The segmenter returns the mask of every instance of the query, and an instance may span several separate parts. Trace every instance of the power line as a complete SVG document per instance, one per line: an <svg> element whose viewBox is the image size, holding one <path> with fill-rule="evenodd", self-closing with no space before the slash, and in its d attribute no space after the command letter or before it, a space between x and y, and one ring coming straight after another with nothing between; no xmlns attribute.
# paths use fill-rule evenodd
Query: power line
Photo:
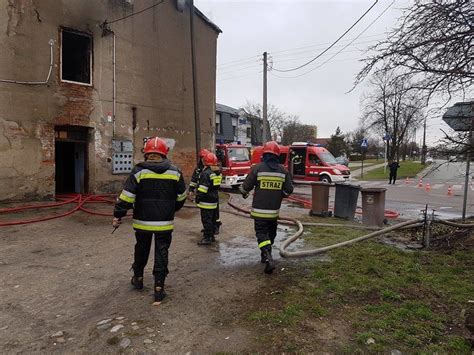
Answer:
<svg viewBox="0 0 474 355"><path fill-rule="evenodd" d="M287 49L273 52L271 53L276 54L291 51L296 51L301 49L305 49L317 47L321 47L332 43L330 42L323 42L325 43L321 43L307 46L293 48L291 49ZM380 34L368 35L361 38L368 38L377 37L385 35L385 33L378 33ZM348 40L346 40L340 42L350 41L353 39L346 39Z"/></svg>
<svg viewBox="0 0 474 355"><path fill-rule="evenodd" d="M279 55L278 54L278 58L285 57L307 53L314 53L314 49L311 50L297 51L293 53L287 53ZM353 43L355 39L352 39L349 43L349 45L369 44L372 43L379 42L382 38L383 37L367 41L362 41L355 43ZM334 49L346 46L347 45L341 44L333 47L332 49ZM274 55L276 53L272 52L270 52ZM310 58L314 57L312 55Z"/></svg>
<svg viewBox="0 0 474 355"><path fill-rule="evenodd" d="M239 78L244 77L246 77L257 74L260 74L264 71L260 71L258 72L254 72L242 75L230 77L222 79L217 80L217 82L227 81L227 80Z"/></svg>
<svg viewBox="0 0 474 355"><path fill-rule="evenodd" d="M163 0L160 1L148 7L141 10L125 16L121 18L111 21L104 21L108 24L110 24L121 21L133 16L140 14L153 8L163 3L165 1Z"/></svg>
<svg viewBox="0 0 474 355"><path fill-rule="evenodd" d="M260 65L261 60L260 58L256 60L255 59L248 61L233 65L229 65L223 68L219 67L217 69L218 75L241 71L251 68L255 68L256 66ZM305 56L303 57L299 57L287 58L279 59L273 60L272 64L278 62L278 63L298 60L312 58L312 56ZM344 50L345 49L351 45L353 46L361 44L373 43L379 41L377 40L366 41L362 41L354 43L356 39L361 37L358 37L351 40L349 44L344 46ZM354 52L359 52L363 50L357 49L353 49L355 50L344 51L345 53ZM333 54L330 52L323 55L324 56L329 56ZM339 46L334 46L333 49L339 47L343 46L343 45ZM282 55L285 56L291 55L290 53ZM247 66L240 68L239 67L244 65L248 65ZM303 54L303 52L297 54ZM305 52L310 52L309 50ZM337 52L341 53L342 51Z"/></svg>
<svg viewBox="0 0 474 355"><path fill-rule="evenodd" d="M253 56L235 60L223 63L218 65L218 67L223 67L227 66L240 65L238 64L234 64L232 63L237 63L244 62L242 63L254 61L260 59L260 56L255 55Z"/></svg>
<svg viewBox="0 0 474 355"><path fill-rule="evenodd" d="M280 72L288 72L297 70L302 68L308 65L318 59L318 58L329 50L336 44L354 27L365 17L378 2L378 0L374 0L376 1L358 18L356 22L349 27L341 36L328 47L323 51L315 57L309 61L301 65L294 68L287 69L283 69L283 70L273 68L273 70Z"/></svg>
<svg viewBox="0 0 474 355"><path fill-rule="evenodd" d="M284 78L295 78L300 77L304 75L306 75L315 70L321 67L329 62L334 58L341 53L354 42L363 34L388 11L390 7L394 4L395 0L392 0L392 1L376 18L357 35L354 39L329 58L325 61L315 67L304 73L291 77L283 77L279 76L277 77Z"/></svg>
<svg viewBox="0 0 474 355"><path fill-rule="evenodd" d="M261 62L261 55L254 55L254 56L242 58L227 62L217 65L218 69L228 69L231 67L245 65L255 61L256 62ZM299 47L272 52L272 54L276 54L286 52L296 52L294 53L285 53L278 57L283 57L306 53L313 52L313 50L304 50L302 49L312 48L316 49L319 47L323 47L328 44L330 44L327 42L307 46ZM360 44L371 43L379 41L379 39L374 39L367 41L362 41L354 44ZM384 35L383 32L382 34L378 34L360 37L361 39L377 37ZM339 42L353 41L353 39L349 39ZM344 45L342 44L339 46L335 46L332 48L337 48Z"/></svg>

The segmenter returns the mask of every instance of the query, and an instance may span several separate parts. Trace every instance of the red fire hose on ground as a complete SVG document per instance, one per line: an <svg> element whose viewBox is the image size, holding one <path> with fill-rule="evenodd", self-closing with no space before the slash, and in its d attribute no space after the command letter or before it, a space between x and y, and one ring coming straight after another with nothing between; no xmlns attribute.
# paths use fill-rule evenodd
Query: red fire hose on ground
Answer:
<svg viewBox="0 0 474 355"><path fill-rule="evenodd" d="M80 211L93 215L108 217L113 217L112 213L101 212L92 210L85 207L86 204L114 204L116 200L112 199L117 195L112 194L98 195L74 194L64 194L55 196L56 197L57 202L44 204L19 206L18 207L6 208L0 209L0 214L5 214L30 210L44 209L64 206L70 204L77 204L70 210L62 213L25 220L18 220L14 221L0 222L0 227L5 226L11 226L36 223L64 217ZM302 204L305 208L311 208L311 201L297 197L291 196L286 199L294 202ZM394 211L393 211L385 210L385 218L397 218L400 214ZM363 212L359 208L356 213L360 214Z"/></svg>
<svg viewBox="0 0 474 355"><path fill-rule="evenodd" d="M287 200L295 202L301 204L306 208L311 208L312 204L310 200L307 200L300 197L290 196L286 198L288 199ZM385 210L385 217L390 219L394 219L399 217L399 213L395 211L389 210ZM357 207L356 214L362 215L362 209L361 207ZM328 208L333 211L335 209L332 207Z"/></svg>
<svg viewBox="0 0 474 355"><path fill-rule="evenodd" d="M78 211L82 211L89 214L109 217L113 217L113 213L108 213L90 210L85 207L86 204L100 203L113 204L114 200L109 198L116 195L94 195L72 194L67 194L63 195L59 195L55 198L58 202L34 205L29 205L0 209L0 214L5 214L30 210L45 209L58 207L70 204L77 204L71 210L61 213L32 219L0 222L0 227L5 226L10 226L28 224L46 221L67 216L72 214Z"/></svg>

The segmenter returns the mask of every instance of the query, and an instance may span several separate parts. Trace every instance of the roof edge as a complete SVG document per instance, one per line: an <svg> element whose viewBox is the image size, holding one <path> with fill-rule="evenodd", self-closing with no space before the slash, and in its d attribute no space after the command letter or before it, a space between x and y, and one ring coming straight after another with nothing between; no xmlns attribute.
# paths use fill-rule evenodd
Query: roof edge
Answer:
<svg viewBox="0 0 474 355"><path fill-rule="evenodd" d="M205 22L218 33L222 33L223 31L203 13L195 6L194 7L194 13L196 14Z"/></svg>

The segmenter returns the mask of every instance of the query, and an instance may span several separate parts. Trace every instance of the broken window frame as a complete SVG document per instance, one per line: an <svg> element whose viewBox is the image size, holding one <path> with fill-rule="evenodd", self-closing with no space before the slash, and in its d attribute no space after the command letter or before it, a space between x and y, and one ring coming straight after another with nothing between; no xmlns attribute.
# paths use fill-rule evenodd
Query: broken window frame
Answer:
<svg viewBox="0 0 474 355"><path fill-rule="evenodd" d="M80 31L65 27L59 27L60 35L60 46L59 50L60 60L59 66L60 74L60 81L66 83L79 85L93 87L93 53L94 49L93 38L92 34L86 32ZM90 40L90 49L89 54L90 58L89 63L90 68L89 69L89 83L71 80L63 79L63 33L66 32L81 36L86 37Z"/></svg>

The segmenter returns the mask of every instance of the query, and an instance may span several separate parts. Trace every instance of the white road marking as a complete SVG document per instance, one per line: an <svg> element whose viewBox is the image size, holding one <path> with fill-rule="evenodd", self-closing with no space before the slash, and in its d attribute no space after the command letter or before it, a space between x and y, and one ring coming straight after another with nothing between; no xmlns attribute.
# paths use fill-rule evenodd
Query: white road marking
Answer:
<svg viewBox="0 0 474 355"><path fill-rule="evenodd" d="M445 184L434 184L434 186L433 184L431 188L433 189L433 190L442 188L444 185Z"/></svg>
<svg viewBox="0 0 474 355"><path fill-rule="evenodd" d="M457 184L455 185L453 185L452 188L454 190L461 190L463 185Z"/></svg>

